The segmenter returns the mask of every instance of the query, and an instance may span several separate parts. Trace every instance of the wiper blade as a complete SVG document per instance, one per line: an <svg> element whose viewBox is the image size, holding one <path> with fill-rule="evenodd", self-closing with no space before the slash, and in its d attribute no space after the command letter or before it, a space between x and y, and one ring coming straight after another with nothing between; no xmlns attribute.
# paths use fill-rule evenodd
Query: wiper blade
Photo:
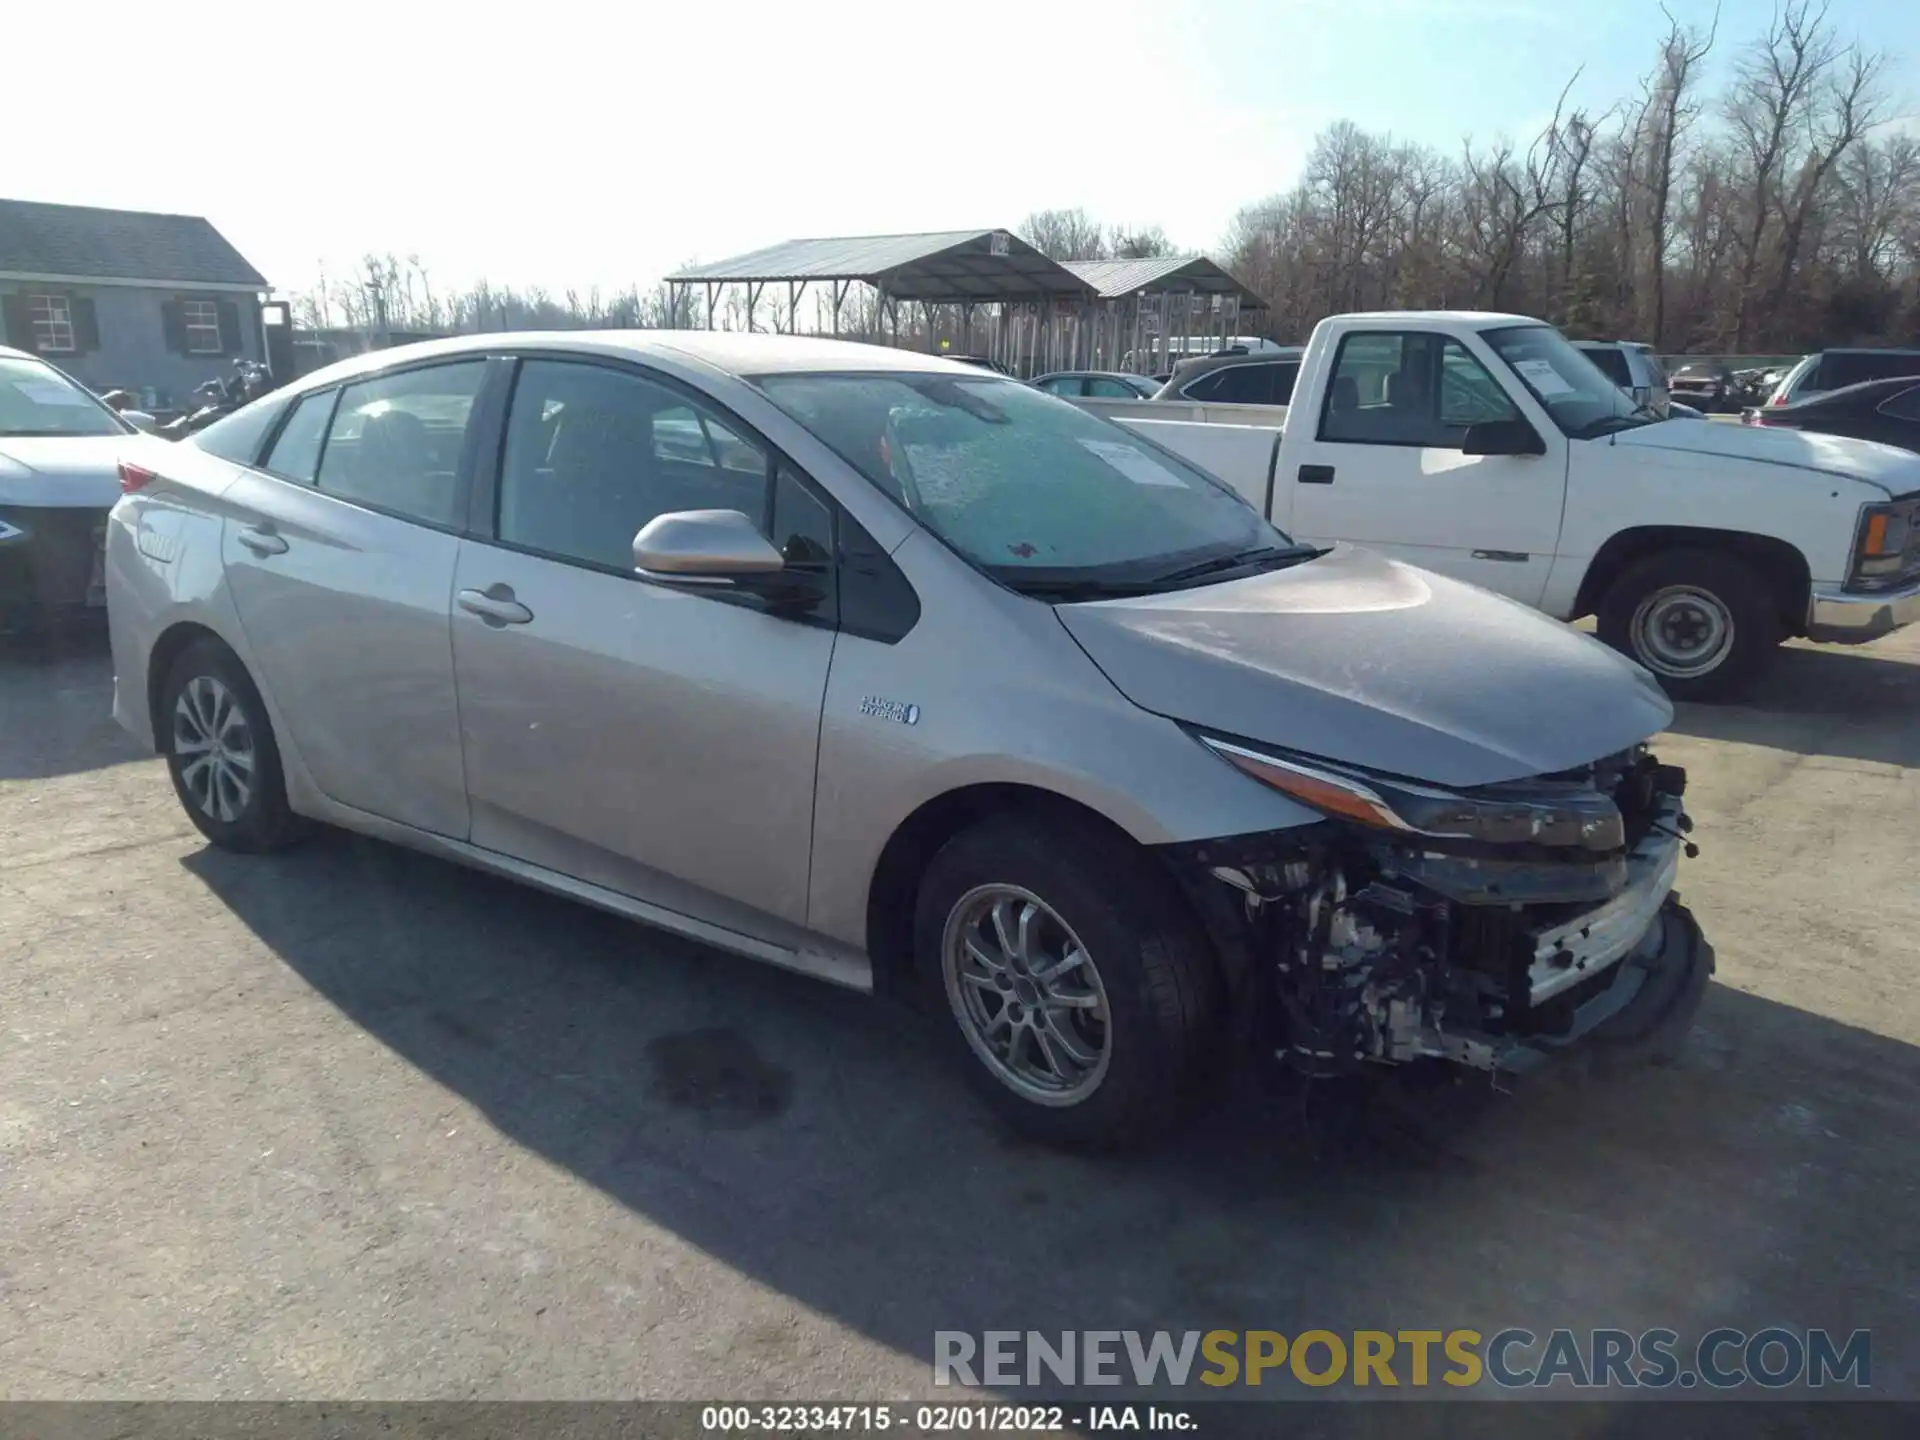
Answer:
<svg viewBox="0 0 1920 1440"><path fill-rule="evenodd" d="M1286 547L1263 546L1256 549L1191 565L1153 578L1153 585L1174 584L1263 562L1291 562L1313 558L1325 552L1312 546L1297 545Z"/></svg>
<svg viewBox="0 0 1920 1440"><path fill-rule="evenodd" d="M1132 598L1151 593L1154 586L1094 580L1070 580L1066 581L1006 581L1010 588L1023 595L1059 603L1064 603L1121 598Z"/></svg>

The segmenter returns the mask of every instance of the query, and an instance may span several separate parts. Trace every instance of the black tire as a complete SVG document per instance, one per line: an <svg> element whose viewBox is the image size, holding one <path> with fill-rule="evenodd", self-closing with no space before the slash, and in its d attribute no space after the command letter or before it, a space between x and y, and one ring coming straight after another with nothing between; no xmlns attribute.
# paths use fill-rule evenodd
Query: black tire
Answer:
<svg viewBox="0 0 1920 1440"><path fill-rule="evenodd" d="M954 838L933 858L919 888L914 925L915 961L959 1061L992 1108L1022 1134L1049 1144L1095 1150L1130 1148L1154 1139L1186 1111L1218 1030L1222 991L1211 945L1170 880L1131 841L1072 815L1040 812L990 818ZM1072 1103L1043 1104L1018 1092L979 1055L949 991L942 953L947 925L964 899L993 884L1017 887L1038 898L1071 931L1090 958L1105 1000L1106 1068L1089 1093Z"/></svg>
<svg viewBox="0 0 1920 1440"><path fill-rule="evenodd" d="M1785 632L1777 604L1764 578L1747 561L1725 552L1702 549L1683 549L1654 554L1633 564L1614 581L1598 605L1598 638L1649 668L1674 700L1715 701L1732 697L1752 683L1766 667ZM1638 632L1646 626L1641 607L1654 605L1665 591L1687 591L1716 606L1731 626L1731 635L1717 661L1706 668L1690 670L1667 663Z"/></svg>
<svg viewBox="0 0 1920 1440"><path fill-rule="evenodd" d="M206 838L222 848L244 853L268 853L298 842L311 832L312 826L288 806L282 765L266 707L240 660L224 645L210 638L193 642L175 658L164 681L155 718L160 749L166 759L176 794L190 819ZM239 715L252 765L244 800L228 815L209 812L204 792L196 792L205 775L189 771L196 757L178 750L192 739L179 712L183 695L202 678L213 682L228 696ZM234 792L227 789L225 799L232 800ZM242 732L231 728L228 733L237 737Z"/></svg>

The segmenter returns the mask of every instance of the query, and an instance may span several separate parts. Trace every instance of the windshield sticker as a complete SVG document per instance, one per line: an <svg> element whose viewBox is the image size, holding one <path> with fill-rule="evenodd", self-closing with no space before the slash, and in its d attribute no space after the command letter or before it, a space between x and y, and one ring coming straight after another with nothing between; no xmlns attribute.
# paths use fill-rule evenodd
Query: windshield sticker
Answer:
<svg viewBox="0 0 1920 1440"><path fill-rule="evenodd" d="M1078 443L1135 484L1156 487L1188 488L1186 481L1146 453L1126 443L1082 438Z"/></svg>
<svg viewBox="0 0 1920 1440"><path fill-rule="evenodd" d="M1576 393L1575 388L1563 379L1548 361L1535 359L1515 361L1515 368L1534 388L1543 398Z"/></svg>
<svg viewBox="0 0 1920 1440"><path fill-rule="evenodd" d="M86 397L55 382L29 379L15 379L10 382L12 388L36 403L46 405L90 408L91 403Z"/></svg>

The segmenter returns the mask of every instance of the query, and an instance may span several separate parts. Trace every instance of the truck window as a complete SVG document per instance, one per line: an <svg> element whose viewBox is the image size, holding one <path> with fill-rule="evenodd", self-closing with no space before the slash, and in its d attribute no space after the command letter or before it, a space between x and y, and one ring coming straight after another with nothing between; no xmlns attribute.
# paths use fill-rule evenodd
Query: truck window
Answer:
<svg viewBox="0 0 1920 1440"><path fill-rule="evenodd" d="M1323 441L1459 449L1466 429L1473 424L1517 418L1518 412L1492 375L1462 344L1447 336L1422 332L1352 334L1343 339L1323 406L1318 435Z"/></svg>

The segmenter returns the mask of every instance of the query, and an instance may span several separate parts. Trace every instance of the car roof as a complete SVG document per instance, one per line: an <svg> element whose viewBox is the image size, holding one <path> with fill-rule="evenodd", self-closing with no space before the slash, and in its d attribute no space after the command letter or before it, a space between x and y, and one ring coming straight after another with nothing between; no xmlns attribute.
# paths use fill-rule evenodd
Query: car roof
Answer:
<svg viewBox="0 0 1920 1440"><path fill-rule="evenodd" d="M1860 355L1920 355L1920 348L1887 346L1855 346L1853 347L1829 347L1814 353L1818 355L1833 354Z"/></svg>
<svg viewBox="0 0 1920 1440"><path fill-rule="evenodd" d="M930 372L982 376L980 367L943 357L886 346L816 337L717 331L644 330L488 331L372 351L337 362L300 378L299 387L306 390L412 361L517 352L591 353L619 357L694 360L735 376L842 371Z"/></svg>
<svg viewBox="0 0 1920 1440"><path fill-rule="evenodd" d="M1368 325L1383 323L1406 324L1435 324L1454 323L1481 326L1496 324L1504 326L1518 325L1545 326L1547 322L1534 317L1509 313L1462 310L1384 310L1372 312L1356 312L1333 317L1344 323L1356 322Z"/></svg>
<svg viewBox="0 0 1920 1440"><path fill-rule="evenodd" d="M1798 411L1820 408L1845 409L1855 404L1866 404L1920 386L1920 373L1866 380L1842 387L1816 392L1786 407Z"/></svg>

